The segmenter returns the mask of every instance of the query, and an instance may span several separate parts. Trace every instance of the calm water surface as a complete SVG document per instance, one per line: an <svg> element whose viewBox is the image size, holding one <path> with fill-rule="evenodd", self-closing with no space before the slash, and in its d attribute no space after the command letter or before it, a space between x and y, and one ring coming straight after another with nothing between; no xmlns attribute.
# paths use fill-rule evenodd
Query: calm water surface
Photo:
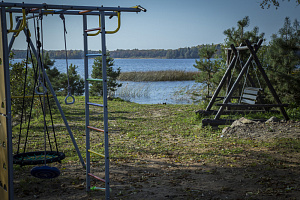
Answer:
<svg viewBox="0 0 300 200"><path fill-rule="evenodd" d="M193 103L188 96L180 93L179 91L185 91L198 85L193 81L174 81L152 82L140 82L122 81L122 86L115 92L115 96L123 98L132 102L143 104L159 104L163 103L172 104L188 104ZM114 59L114 69L121 68L121 72L144 71L159 71L161 70L166 71L171 70L194 71L198 70L192 65L195 64L195 59ZM72 64L78 66L78 73L84 78L84 59L68 59L69 66L72 62ZM66 61L63 59L56 59L54 66L56 66L58 70L65 73L66 71ZM93 59L89 59L89 74L91 74L93 62ZM16 59L12 62L18 62L22 59Z"/></svg>

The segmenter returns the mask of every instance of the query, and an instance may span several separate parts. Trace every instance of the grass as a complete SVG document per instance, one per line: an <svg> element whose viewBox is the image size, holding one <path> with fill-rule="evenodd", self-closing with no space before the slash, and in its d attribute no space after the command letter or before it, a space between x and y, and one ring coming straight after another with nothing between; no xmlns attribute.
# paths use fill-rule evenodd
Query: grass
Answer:
<svg viewBox="0 0 300 200"><path fill-rule="evenodd" d="M145 81L184 81L195 80L194 76L195 77L200 72L189 72L177 70L172 70L168 71L158 71L138 72L122 72L118 78L119 81L138 81L136 82Z"/></svg>
<svg viewBox="0 0 300 200"><path fill-rule="evenodd" d="M139 104L128 102L112 100L108 102L109 112L109 129L110 151L111 161L116 163L132 159L153 158L166 158L174 160L176 162L191 162L212 163L231 166L244 165L251 166L264 163L267 164L273 160L276 160L276 155L269 152L280 152L283 154L287 151L291 157L299 155L300 144L300 140L280 139L275 139L268 142L264 142L247 139L227 138L221 137L222 134L220 130L214 131L209 128L201 128L201 120L195 115L194 111L200 109L198 105L155 105ZM72 105L64 105L64 97L59 97L59 99L82 155L85 159L85 134L84 97L76 97L76 103ZM53 115L59 149L66 154L66 161L79 161L66 129L58 111L56 110ZM32 128L29 133L29 142L27 151L32 151L43 150L43 122L41 117L36 119L32 120ZM104 151L104 139L102 133L91 131L91 143L92 149L100 153ZM90 121L90 125L101 128L102 126L102 108L91 110ZM13 142L14 152L16 152L19 125L13 126ZM91 98L91 102L102 103L98 98ZM98 161L103 159L93 155L92 161ZM276 167L283 163L272 162ZM24 144L24 133L21 140Z"/></svg>

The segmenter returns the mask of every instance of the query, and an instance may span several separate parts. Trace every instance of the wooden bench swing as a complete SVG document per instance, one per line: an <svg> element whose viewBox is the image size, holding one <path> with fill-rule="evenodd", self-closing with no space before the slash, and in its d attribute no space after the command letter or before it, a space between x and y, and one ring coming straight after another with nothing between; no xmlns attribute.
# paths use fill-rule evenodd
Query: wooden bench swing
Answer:
<svg viewBox="0 0 300 200"><path fill-rule="evenodd" d="M195 113L204 116L209 116L214 115L214 119L202 119L202 126L206 126L209 125L213 126L224 125L229 125L235 120L231 119L220 119L221 115L236 114L245 114L257 112L280 112L277 110L270 110L270 108L278 107L283 116L284 116L285 120L290 120L286 112L284 107L288 107L288 104L282 104L276 92L262 67L260 62L256 54L262 44L263 40L262 39L257 43L253 47L249 41L250 40L246 40L246 46L240 47L236 47L232 44L230 49L227 49L227 61L228 67L218 86L213 95L208 105L205 110L199 110ZM253 61L256 65L258 70L262 76L264 80L276 102L275 104L269 104L265 103L262 94L263 89L261 87L257 87L248 72L249 66ZM221 90L227 81L232 79L232 71L237 64L238 59L240 59L239 51L243 51L244 50L249 50L250 52L249 58L245 64L240 66L240 71L237 77L231 87L228 87L228 91L225 97L218 97ZM239 97L233 97L233 93L237 90L240 83L243 77L245 77L245 80L244 87L241 94ZM220 106L218 110L212 110L212 106L215 104L216 106ZM238 103L232 103L231 100L235 98L239 99ZM215 103L218 98L224 101L221 103ZM250 82L251 86L245 86L247 80ZM230 59L230 54L234 55ZM257 119L261 122L263 120ZM226 83L230 86L230 83Z"/></svg>

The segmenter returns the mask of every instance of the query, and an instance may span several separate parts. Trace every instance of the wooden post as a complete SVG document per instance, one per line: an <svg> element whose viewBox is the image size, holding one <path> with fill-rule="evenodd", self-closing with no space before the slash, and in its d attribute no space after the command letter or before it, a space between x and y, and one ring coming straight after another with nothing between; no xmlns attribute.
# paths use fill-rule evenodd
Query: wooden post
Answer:
<svg viewBox="0 0 300 200"><path fill-rule="evenodd" d="M278 104L282 104L276 92L271 83L262 66L257 56L255 51L251 45L250 41L248 40L246 40L246 43L255 62L263 77L266 82L267 85L275 100ZM289 120L289 118L286 112L284 107L280 106L282 107L279 107L282 114L286 120Z"/></svg>
<svg viewBox="0 0 300 200"><path fill-rule="evenodd" d="M224 75L218 86L213 95L206 109L206 111L210 111L210 110L214 103L218 95L226 81L228 76L230 75L231 71L231 70L234 66L237 58L237 55L236 52L233 58Z"/></svg>
<svg viewBox="0 0 300 200"><path fill-rule="evenodd" d="M232 56L233 54L232 55L232 51L231 49L227 49L227 57L226 64L229 68L229 66L233 58ZM227 78L227 86L225 86L229 89L227 90L226 91L226 96L228 92L229 91L231 86L230 85L231 75L232 71L230 68L229 73L229 74Z"/></svg>

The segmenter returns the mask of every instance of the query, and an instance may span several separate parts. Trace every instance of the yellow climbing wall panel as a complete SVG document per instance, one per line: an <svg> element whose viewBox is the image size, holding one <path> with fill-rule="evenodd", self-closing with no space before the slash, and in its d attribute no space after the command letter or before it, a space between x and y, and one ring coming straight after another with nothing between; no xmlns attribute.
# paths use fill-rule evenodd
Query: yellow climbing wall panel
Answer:
<svg viewBox="0 0 300 200"><path fill-rule="evenodd" d="M9 186L8 173L8 157L7 132L7 124L5 115L6 113L6 107L5 88L4 67L3 60L2 37L2 30L0 25L0 199L3 200L8 200L9 198L9 189L8 184ZM1 15L0 17L0 22L1 20Z"/></svg>
<svg viewBox="0 0 300 200"><path fill-rule="evenodd" d="M0 196L2 200L9 199L8 189L8 167L7 162L8 164L7 145L7 139L6 135L7 131L6 126L6 117L0 115Z"/></svg>

